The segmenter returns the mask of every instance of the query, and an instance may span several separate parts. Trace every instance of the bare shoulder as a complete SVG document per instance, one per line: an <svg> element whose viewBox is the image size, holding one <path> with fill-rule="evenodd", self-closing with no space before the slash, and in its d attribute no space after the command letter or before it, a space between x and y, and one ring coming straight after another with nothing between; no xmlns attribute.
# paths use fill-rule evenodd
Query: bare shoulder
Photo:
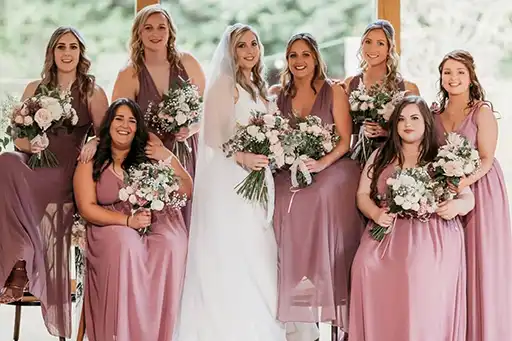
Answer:
<svg viewBox="0 0 512 341"><path fill-rule="evenodd" d="M492 105L490 102L482 101L478 101L473 105L478 108L476 113L476 121L478 122L495 121L497 120L493 110Z"/></svg>
<svg viewBox="0 0 512 341"><path fill-rule="evenodd" d="M118 74L118 78L124 80L136 80L137 78L137 73L134 66L132 62L128 62L126 65L121 68Z"/></svg>
<svg viewBox="0 0 512 341"><path fill-rule="evenodd" d="M29 82L26 86L23 93L22 98L23 100L34 95L36 90L41 83L41 80L36 80Z"/></svg>
<svg viewBox="0 0 512 341"><path fill-rule="evenodd" d="M347 92L346 94L344 83L330 82L329 82L334 98L343 98L347 97Z"/></svg>
<svg viewBox="0 0 512 341"><path fill-rule="evenodd" d="M181 53L180 51L180 60L185 67L186 67L186 64L196 64L198 65L199 63L196 57L190 52L186 51L182 51Z"/></svg>
<svg viewBox="0 0 512 341"><path fill-rule="evenodd" d="M269 94L272 95L278 96L281 92L282 90L282 86L279 84L275 84L271 86L268 91L269 91Z"/></svg>
<svg viewBox="0 0 512 341"><path fill-rule="evenodd" d="M405 90L411 94L419 96L420 94L418 86L415 83L405 80L404 81Z"/></svg>

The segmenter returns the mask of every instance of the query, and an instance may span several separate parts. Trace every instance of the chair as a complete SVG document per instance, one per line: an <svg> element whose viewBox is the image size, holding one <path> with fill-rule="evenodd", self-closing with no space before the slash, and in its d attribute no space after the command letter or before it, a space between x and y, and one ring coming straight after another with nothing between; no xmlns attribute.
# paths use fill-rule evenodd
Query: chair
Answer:
<svg viewBox="0 0 512 341"><path fill-rule="evenodd" d="M13 341L19 341L20 334L21 320L21 311L23 306L40 306L41 304L38 298L27 292L26 291L23 298L19 301L9 303L9 305L15 306L15 317L14 322ZM72 280L72 289L71 298L73 303L75 300L75 292L76 284L75 280ZM59 337L59 341L66 341L65 337Z"/></svg>

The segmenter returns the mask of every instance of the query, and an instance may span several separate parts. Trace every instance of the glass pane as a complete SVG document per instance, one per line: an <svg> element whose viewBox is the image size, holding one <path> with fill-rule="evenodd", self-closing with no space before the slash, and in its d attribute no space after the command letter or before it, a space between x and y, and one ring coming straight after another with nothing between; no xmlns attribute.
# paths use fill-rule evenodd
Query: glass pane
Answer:
<svg viewBox="0 0 512 341"><path fill-rule="evenodd" d="M497 156L504 170L509 189L512 189L512 155L507 148L512 142L512 135L507 133L512 127L512 122L508 110L512 85L512 3L508 0L500 0L484 4L477 0L455 1L433 0L402 0L402 69L406 77L417 83L423 96L429 101L435 100L439 81L439 73L437 68L445 53L455 49L466 49L474 56L478 76L487 94L487 99L491 101L501 117L498 122L500 131Z"/></svg>

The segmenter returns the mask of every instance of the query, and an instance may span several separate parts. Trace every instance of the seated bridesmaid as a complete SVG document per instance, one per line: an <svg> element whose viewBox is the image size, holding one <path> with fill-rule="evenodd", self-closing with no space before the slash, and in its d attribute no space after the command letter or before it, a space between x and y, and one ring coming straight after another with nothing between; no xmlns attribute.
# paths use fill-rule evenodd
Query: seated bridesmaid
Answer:
<svg viewBox="0 0 512 341"><path fill-rule="evenodd" d="M464 136L477 148L482 162L480 169L473 175L461 180L457 190L462 190L468 187L473 191L475 198L475 209L464 218L463 225L465 234L468 276L468 330L467 341L512 340L512 325L511 321L512 311L512 234L509 203L505 179L500 163L495 157L495 152L498 141L498 125L490 102L485 101L484 91L477 77L474 60L468 51L456 50L446 54L439 66L440 110L435 117L440 138L444 141L444 133L455 132Z"/></svg>
<svg viewBox="0 0 512 341"><path fill-rule="evenodd" d="M433 116L425 102L420 97L412 96L404 99L395 109L390 119L390 137L383 146L372 154L363 171L357 195L358 207L370 220L352 265L352 275L349 340L360 341L465 341L466 327L466 291L464 233L458 216L467 214L474 206L474 198L469 188L459 194L457 198L441 204L428 222L397 217L389 213L386 208L377 206L377 198L387 193L387 180L395 170L412 168L431 162L437 153L438 145ZM375 224L392 229L380 243L369 235L369 231Z"/></svg>
<svg viewBox="0 0 512 341"><path fill-rule="evenodd" d="M144 211L132 215L129 205L117 199L119 191L123 186L123 173L131 166L150 161L143 152L149 138L139 106L130 99L117 99L109 108L99 134L100 142L93 161L79 164L76 170L74 180L76 202L81 215L90 223L87 232L87 269L85 285L85 313L88 339L92 341L116 340L133 341L149 340L166 341L171 339L180 300L184 275L188 236L180 210L168 209L155 213ZM181 181L180 191L188 196L192 193L192 179L173 155L162 152L154 156L155 160L163 160L172 157L172 166ZM137 230L151 223L151 232L142 238Z"/></svg>
<svg viewBox="0 0 512 341"><path fill-rule="evenodd" d="M298 190L291 190L292 183L289 171L282 171L275 176L275 203L274 226L279 249L279 290L278 319L284 322L329 322L346 330L347 324L350 268L364 228L364 222L356 206L355 198L357 187L356 179L360 177L360 168L357 162L343 157L348 152L352 125L349 113L347 97L340 85L333 85L326 77L326 67L320 54L316 40L306 32L291 37L286 48L287 67L282 74L282 84L271 88L271 92L278 95L278 106L282 114L290 119L293 126L298 119L313 115L320 117L324 123L334 124L341 140L331 152L318 160L309 159L305 163L314 180L310 186Z"/></svg>
<svg viewBox="0 0 512 341"><path fill-rule="evenodd" d="M42 150L25 138L16 139L14 143L17 151L0 154L0 186L2 193L0 200L0 288L0 303L7 303L21 299L25 288L40 300L46 327L51 335L71 338L71 290L69 272L70 233L73 222L74 208L72 190L72 178L78 156L88 132L93 126L98 128L108 106L107 98L102 88L95 84L95 77L88 73L91 63L87 56L83 38L77 30L71 27L59 27L54 31L47 45L45 61L41 75L41 80L33 81L26 86L22 99L26 99L41 91L41 86L71 90L72 105L79 117L78 123L69 130L47 131L49 142L48 149L56 155L59 165L55 168L30 168L26 165L30 155Z"/></svg>
<svg viewBox="0 0 512 341"><path fill-rule="evenodd" d="M365 88L369 88L375 85L384 85L385 89L392 91L398 90L407 92L413 95L419 95L419 90L416 84L405 80L399 73L399 56L396 50L395 31L390 22L380 19L367 26L361 38L361 45L358 54L360 61L360 68L361 72L354 76L349 77L344 81L344 86L348 95L357 88L361 82ZM372 138L378 138L383 142L387 132L378 124L371 122L366 122L364 125L364 132L367 137ZM357 141L361 125L354 124L352 134L354 134L352 141L352 149Z"/></svg>

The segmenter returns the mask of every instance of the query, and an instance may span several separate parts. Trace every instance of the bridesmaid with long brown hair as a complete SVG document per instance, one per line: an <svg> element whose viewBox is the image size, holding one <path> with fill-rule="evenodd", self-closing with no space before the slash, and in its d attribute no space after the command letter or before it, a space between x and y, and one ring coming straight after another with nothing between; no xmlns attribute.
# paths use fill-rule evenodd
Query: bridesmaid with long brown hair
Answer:
<svg viewBox="0 0 512 341"><path fill-rule="evenodd" d="M455 132L464 136L477 148L482 162L480 169L474 175L462 179L456 190L460 192L469 186L475 195L475 209L463 218L466 246L468 286L468 330L467 341L479 341L512 340L512 266L510 261L512 257L512 233L509 209L510 209L504 177L501 167L495 156L495 152L498 140L498 127L491 103L486 101L484 91L476 75L474 59L468 51L456 50L445 55L439 66L440 81L439 98L440 107L435 118L440 137L449 132Z"/></svg>
<svg viewBox="0 0 512 341"><path fill-rule="evenodd" d="M396 49L395 34L395 30L389 21L379 19L367 26L361 38L361 44L358 53L360 61L360 71L357 75L348 77L344 82L344 86L346 91L349 96L361 84L368 89L375 85L383 85L386 90L391 91L406 91L410 94L415 95L419 95L419 90L416 84L405 80L399 73L399 56ZM378 138L382 139L387 136L387 132L378 124L371 122L364 122L364 134L369 138ZM352 148L357 140L361 125L354 124L352 133L353 135Z"/></svg>
<svg viewBox="0 0 512 341"><path fill-rule="evenodd" d="M173 83L179 79L188 80L193 84L197 86L201 95L204 91L205 77L199 62L190 53L178 50L176 43L177 29L169 13L159 5L152 5L144 8L138 12L133 22L130 46L130 63L120 71L113 90L112 100L122 97L134 99L145 113L150 103L157 104L162 100L162 95L168 91ZM150 141L147 148L148 157L151 157L162 145L172 151L175 141L187 141L192 151L192 156L185 162L181 160L190 175L194 177L195 171L199 124L189 128L183 128L175 135L168 134L157 136L155 131L150 130ZM188 228L191 214L191 201L182 211Z"/></svg>
<svg viewBox="0 0 512 341"><path fill-rule="evenodd" d="M272 92L278 95L277 103L282 114L291 120L291 125L297 125L297 120L312 115L320 117L323 123L334 125L341 139L332 151L318 160L306 160L305 165L315 178L310 186L297 190L291 188L290 171L281 172L275 176L275 202L274 227L279 249L279 290L278 319L284 322L328 322L347 330L350 268L364 227L364 222L356 207L355 198L360 170L357 162L344 157L348 153L352 128L347 97L341 86L331 83L326 74L326 68L314 37L304 32L291 36L286 49L287 66L282 73L281 85L271 87Z"/></svg>
<svg viewBox="0 0 512 341"><path fill-rule="evenodd" d="M79 121L70 132L61 130L47 133L49 140L49 148L57 157L59 164L57 168L41 168L31 169L26 165L30 154L40 151L39 147L33 145L25 138L14 140L16 151L0 154L0 186L3 194L0 200L0 282L3 287L0 296L0 304L20 300L26 289L41 301L43 315L47 329L52 335L71 338L71 291L69 273L70 232L73 221L74 208L72 192L72 177L80 150L91 127L98 128L108 107L107 98L103 90L95 82L95 78L89 73L90 61L86 55L85 43L80 33L73 27L58 27L52 35L47 46L44 66L41 75L41 80L33 81L26 86L22 99L28 98L39 92L41 86L70 90L73 98L72 105L79 117Z"/></svg>

